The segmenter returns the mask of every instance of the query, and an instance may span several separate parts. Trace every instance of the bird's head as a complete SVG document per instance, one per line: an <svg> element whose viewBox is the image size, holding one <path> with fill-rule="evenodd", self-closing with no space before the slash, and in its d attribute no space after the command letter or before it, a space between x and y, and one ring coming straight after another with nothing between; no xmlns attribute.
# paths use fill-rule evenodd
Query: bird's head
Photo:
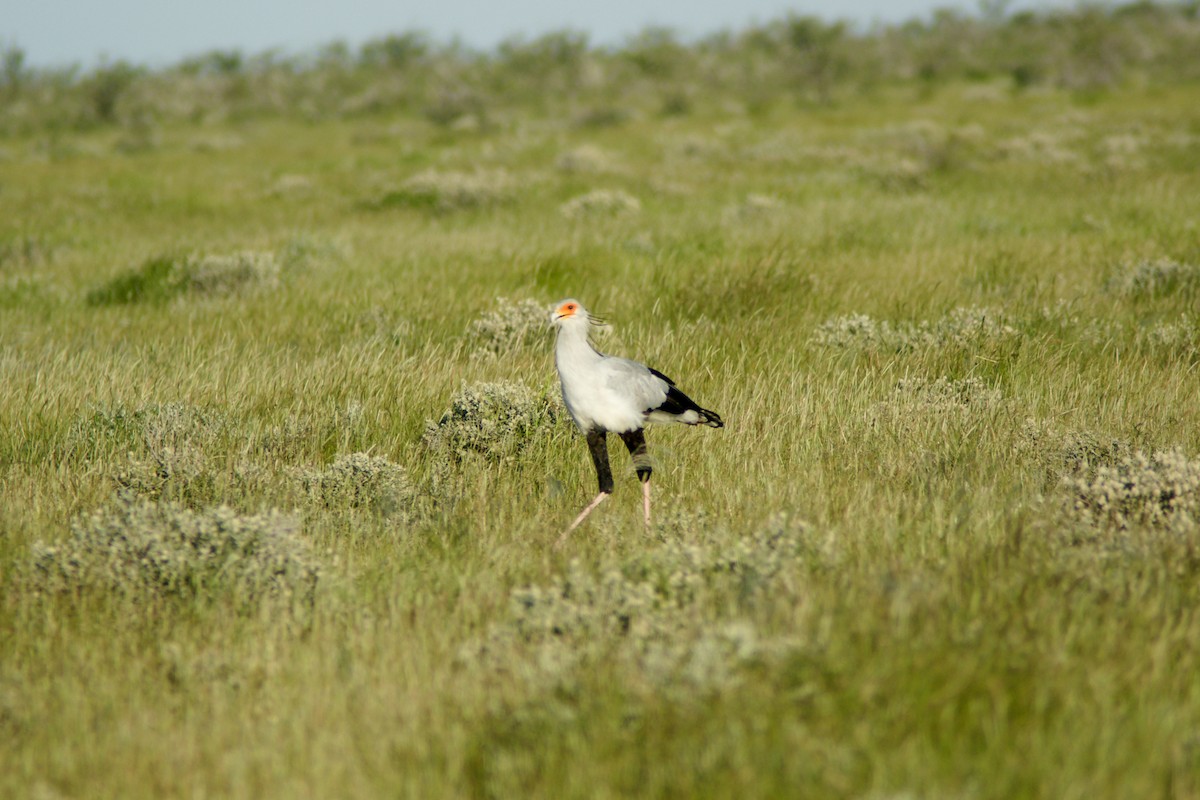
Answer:
<svg viewBox="0 0 1200 800"><path fill-rule="evenodd" d="M593 325L603 325L604 321L592 315L575 299L566 299L556 304L550 316L550 324L556 327L571 326L580 326L587 328Z"/></svg>

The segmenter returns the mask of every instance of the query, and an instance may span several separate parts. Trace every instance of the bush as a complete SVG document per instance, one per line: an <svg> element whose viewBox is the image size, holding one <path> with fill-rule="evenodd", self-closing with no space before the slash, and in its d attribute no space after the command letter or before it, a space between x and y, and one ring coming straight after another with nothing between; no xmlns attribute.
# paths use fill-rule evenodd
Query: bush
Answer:
<svg viewBox="0 0 1200 800"><path fill-rule="evenodd" d="M90 105L90 114L93 121L104 123L116 122L119 103L142 73L142 71L121 60L113 64L108 64L98 67L85 82L84 86Z"/></svg>
<svg viewBox="0 0 1200 800"><path fill-rule="evenodd" d="M30 236L15 236L7 238L0 239L0 270L11 268L28 269L46 265L51 259L53 251L42 239Z"/></svg>
<svg viewBox="0 0 1200 800"><path fill-rule="evenodd" d="M484 171L466 172L427 170L411 177L397 189L385 193L376 204L380 207L404 207L419 208L441 213L459 210L484 208L508 201L513 197L514 182L505 171Z"/></svg>
<svg viewBox="0 0 1200 800"><path fill-rule="evenodd" d="M1001 392L977 378L951 379L941 377L935 380L909 379L899 381L889 398L875 404L871 410L871 426L880 436L897 442L903 455L898 458L883 458L876 469L882 474L906 480L919 480L968 467L977 451L980 433L991 428L990 423L1005 406Z"/></svg>
<svg viewBox="0 0 1200 800"><path fill-rule="evenodd" d="M61 544L34 543L30 571L35 589L45 592L103 591L139 599L158 598L231 604L245 612L268 600L279 600L311 608L322 570L301 538L295 521L275 511L246 516L224 507L197 512L173 504L125 500L107 509L79 518L73 523L70 537Z"/></svg>
<svg viewBox="0 0 1200 800"><path fill-rule="evenodd" d="M277 286L280 275L280 263L272 253L244 251L228 255L189 256L180 267L178 279L182 285L182 292L204 295L228 295L251 289Z"/></svg>
<svg viewBox="0 0 1200 800"><path fill-rule="evenodd" d="M29 69L17 47L0 54L0 130L54 132L66 123L118 125L139 114L162 123L268 114L302 119L396 111L446 129L488 129L524 113L601 129L654 113L687 113L693 102L714 108L743 107L755 114L765 113L786 98L828 104L893 84L929 90L959 81L1004 81L1023 89L1041 84L1091 93L1107 91L1135 76L1153 85L1178 84L1200 76L1195 55L1200 34L1194 3L1136 2L1124 5L975 16L944 10L921 20L856 29L843 22L792 16L685 44L663 30L648 29L617 48L589 44L581 34L556 31L531 42L509 41L490 52L431 42L413 32L367 43L356 53L341 43L298 55L215 53L151 71L122 63L101 64L90 71Z"/></svg>
<svg viewBox="0 0 1200 800"><path fill-rule="evenodd" d="M512 301L498 297L497 308L472 322L468 330L468 340L476 344L478 353L498 355L518 348L533 341L540 342L546 338L548 329L549 306L530 299Z"/></svg>
<svg viewBox="0 0 1200 800"><path fill-rule="evenodd" d="M1118 275L1109 281L1108 286L1110 291L1133 298L1151 298L1177 294L1191 294L1200 289L1200 265L1183 263L1169 259L1158 259L1125 266Z"/></svg>
<svg viewBox="0 0 1200 800"><path fill-rule="evenodd" d="M222 412L183 403L149 404L135 409L121 405L97 411L75 422L68 435L66 452L73 458L96 459L105 463L104 470L122 496L149 499L168 499L192 507L208 505L245 490L270 475L267 471L235 450L245 448L245 444L233 435L233 422Z"/></svg>
<svg viewBox="0 0 1200 800"><path fill-rule="evenodd" d="M423 442L429 452L442 467L457 464L468 458L481 456L493 462L511 461L532 441L552 429L563 416L562 406L551 397L534 391L519 383L504 382L479 384L463 387L452 397L449 410L437 422L427 421Z"/></svg>
<svg viewBox="0 0 1200 800"><path fill-rule="evenodd" d="M1200 353L1200 326L1193 315L1182 314L1172 322L1161 322L1138 332L1138 342L1149 351L1181 354L1190 359L1195 359Z"/></svg>
<svg viewBox="0 0 1200 800"><path fill-rule="evenodd" d="M613 166L612 158L603 150L593 145L585 144L568 151L563 152L556 161L556 167L563 172L575 174L588 173L601 173L611 170Z"/></svg>
<svg viewBox="0 0 1200 800"><path fill-rule="evenodd" d="M769 217L777 214L784 209L784 204L776 197L764 194L751 193L747 195L743 201L729 206L725 209L724 214L726 221L734 223Z"/></svg>
<svg viewBox="0 0 1200 800"><path fill-rule="evenodd" d="M1194 529L1200 518L1200 459L1189 459L1178 449L1145 454L1139 451L1123 456L1110 466L1102 465L1090 473L1065 479L1064 484L1070 498L1069 509L1074 517L1092 525L1122 529L1141 526Z"/></svg>
<svg viewBox="0 0 1200 800"><path fill-rule="evenodd" d="M875 350L903 352L949 348L970 349L1001 345L1015 341L1021 334L1007 319L1004 313L996 309L973 307L961 307L934 321L891 323L885 320L878 321L866 315L852 314L828 320L817 328L811 341L818 346L839 349Z"/></svg>
<svg viewBox="0 0 1200 800"><path fill-rule="evenodd" d="M88 293L87 300L90 305L106 305L162 302L185 295L206 296L226 296L278 285L281 273L280 261L271 252L243 251L227 255L160 256L148 260L142 267L122 274Z"/></svg>
<svg viewBox="0 0 1200 800"><path fill-rule="evenodd" d="M1051 422L1031 418L1026 420L1014 442L1016 455L1043 468L1047 490L1062 482L1066 478L1076 478L1094 471L1101 466L1111 466L1131 451L1127 442L1113 438L1104 439L1088 431L1060 430Z"/></svg>
<svg viewBox="0 0 1200 800"><path fill-rule="evenodd" d="M325 470L309 470L302 474L302 481L310 499L322 506L333 509L343 508L372 511L387 517L411 511L416 499L416 492L405 468L385 458L359 452L339 457Z"/></svg>
<svg viewBox="0 0 1200 800"><path fill-rule="evenodd" d="M177 275L177 259L167 256L160 256L148 260L140 268L119 275L105 284L90 291L87 296L88 303L92 305L103 305L126 304L144 302L161 302L176 296L182 291Z"/></svg>
<svg viewBox="0 0 1200 800"><path fill-rule="evenodd" d="M573 198L560 206L560 213L568 219L578 219L590 217L631 215L640 212L641 204L636 198L620 190L611 190L599 189Z"/></svg>
<svg viewBox="0 0 1200 800"><path fill-rule="evenodd" d="M460 656L494 669L523 672L533 680L560 679L588 661L615 656L630 672L668 691L680 691L683 698L692 698L694 690L717 690L736 681L740 669L779 648L747 618L763 602L794 592L801 571L812 554L809 528L781 516L749 535L725 545L670 542L632 561L592 571L574 560L563 577L547 585L522 588L511 593L509 619L493 628L484 640L466 647Z"/></svg>
<svg viewBox="0 0 1200 800"><path fill-rule="evenodd" d="M136 449L152 453L165 448L181 448L192 447L204 450L214 448L229 426L229 420L222 412L184 403L174 402L162 404L150 404L133 409L119 404L110 408L102 408L74 423L69 434L69 440L72 451L97 450L99 445L107 445L115 449Z"/></svg>
<svg viewBox="0 0 1200 800"><path fill-rule="evenodd" d="M898 382L890 399L877 407L899 417L905 417L912 413L949 414L995 409L1001 402L1002 394L978 378L950 379L941 377L933 381L918 379L905 379Z"/></svg>
<svg viewBox="0 0 1200 800"><path fill-rule="evenodd" d="M424 117L436 126L450 128L469 120L472 126L481 126L486 115L486 107L482 96L469 88L459 86L443 87L433 93L424 109Z"/></svg>

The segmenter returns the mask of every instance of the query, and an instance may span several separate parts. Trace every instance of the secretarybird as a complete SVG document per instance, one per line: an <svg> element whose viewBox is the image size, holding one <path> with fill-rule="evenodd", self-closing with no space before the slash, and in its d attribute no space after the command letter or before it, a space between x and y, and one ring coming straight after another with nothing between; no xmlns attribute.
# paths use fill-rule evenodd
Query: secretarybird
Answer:
<svg viewBox="0 0 1200 800"><path fill-rule="evenodd" d="M610 432L620 436L630 453L643 489L644 522L650 524L650 478L652 470L643 431L646 424L672 422L721 428L725 425L717 413L701 407L676 387L674 381L654 369L628 359L602 354L592 346L589 337L591 327L604 321L592 316L577 300L568 299L559 303L551 314L551 323L557 330L555 358L565 404L571 416L585 435L598 478L599 492L557 540L556 547L561 546L569 534L584 521L591 512L613 492L614 484L608 458L606 436Z"/></svg>

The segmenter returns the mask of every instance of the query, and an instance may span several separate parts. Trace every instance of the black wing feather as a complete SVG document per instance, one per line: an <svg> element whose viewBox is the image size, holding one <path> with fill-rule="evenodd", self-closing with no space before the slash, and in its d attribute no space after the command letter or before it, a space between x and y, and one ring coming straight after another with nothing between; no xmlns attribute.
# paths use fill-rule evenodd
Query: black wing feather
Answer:
<svg viewBox="0 0 1200 800"><path fill-rule="evenodd" d="M674 381L670 378L657 370L653 368L647 367L648 370L655 376L665 381L668 385L672 387L676 385Z"/></svg>
<svg viewBox="0 0 1200 800"><path fill-rule="evenodd" d="M723 423L717 413L701 407L683 392L677 388L674 381L662 373L652 368L648 368L652 374L666 382L668 386L666 398L659 406L647 409L647 413L657 411L674 415L680 415L688 411L695 411L700 417L700 424L706 424L713 427L723 427Z"/></svg>

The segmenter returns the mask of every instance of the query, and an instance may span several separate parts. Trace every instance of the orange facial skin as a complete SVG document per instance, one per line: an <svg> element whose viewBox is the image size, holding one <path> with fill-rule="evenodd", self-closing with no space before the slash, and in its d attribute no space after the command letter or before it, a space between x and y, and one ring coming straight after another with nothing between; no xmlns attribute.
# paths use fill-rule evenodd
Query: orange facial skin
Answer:
<svg viewBox="0 0 1200 800"><path fill-rule="evenodd" d="M560 306L556 311L555 319L559 319L574 316L578 309L578 305L573 302L568 302Z"/></svg>

